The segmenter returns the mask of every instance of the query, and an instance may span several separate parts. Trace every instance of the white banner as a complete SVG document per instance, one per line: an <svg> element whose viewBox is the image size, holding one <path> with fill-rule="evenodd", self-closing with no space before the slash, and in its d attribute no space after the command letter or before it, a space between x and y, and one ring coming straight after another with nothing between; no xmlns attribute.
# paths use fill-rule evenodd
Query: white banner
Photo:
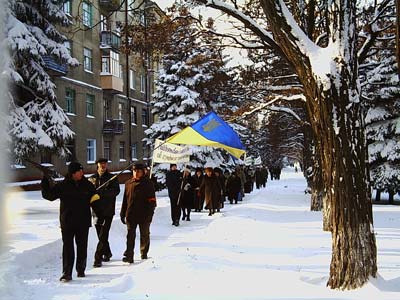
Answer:
<svg viewBox="0 0 400 300"><path fill-rule="evenodd" d="M254 161L252 157L250 156L246 156L246 157L244 161L246 166L250 166L252 165Z"/></svg>
<svg viewBox="0 0 400 300"><path fill-rule="evenodd" d="M258 156L254 161L254 165L261 165L262 164L262 160L260 156Z"/></svg>
<svg viewBox="0 0 400 300"><path fill-rule="evenodd" d="M158 163L182 163L190 161L190 150L188 146L181 146L169 143L165 143L163 140L156 139L155 144L153 155L153 162Z"/></svg>

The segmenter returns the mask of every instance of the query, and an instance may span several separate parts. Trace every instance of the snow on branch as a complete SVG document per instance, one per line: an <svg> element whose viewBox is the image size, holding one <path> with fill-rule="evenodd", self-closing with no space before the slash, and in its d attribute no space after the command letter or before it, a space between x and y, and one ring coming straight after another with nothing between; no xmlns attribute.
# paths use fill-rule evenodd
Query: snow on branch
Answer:
<svg viewBox="0 0 400 300"><path fill-rule="evenodd" d="M219 10L236 19L240 21L244 24L246 28L250 29L255 34L265 43L269 45L277 52L283 55L282 51L278 44L275 41L271 33L265 29L252 18L240 11L238 7L233 6L219 0L199 0L197 1L209 7Z"/></svg>

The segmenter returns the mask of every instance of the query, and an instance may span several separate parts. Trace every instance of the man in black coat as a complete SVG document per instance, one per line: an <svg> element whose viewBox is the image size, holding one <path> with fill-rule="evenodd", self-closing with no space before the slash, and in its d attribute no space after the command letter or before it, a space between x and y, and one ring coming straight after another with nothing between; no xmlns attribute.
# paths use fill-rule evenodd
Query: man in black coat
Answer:
<svg viewBox="0 0 400 300"><path fill-rule="evenodd" d="M140 244L141 258L146 260L150 245L150 227L156 204L155 190L153 184L145 174L145 165L138 163L133 168L133 177L125 183L125 188L120 215L122 223L127 225L128 230L127 235L126 250L124 253L123 262L134 263L134 252L136 233L136 229L139 225L140 235Z"/></svg>
<svg viewBox="0 0 400 300"><path fill-rule="evenodd" d="M168 189L168 194L170 199L171 213L172 225L179 226L179 222L181 214L181 210L179 205L178 204L179 192L180 194L182 179L182 174L177 169L177 165L175 164L171 164L170 167L170 171L167 172L166 177L166 185Z"/></svg>
<svg viewBox="0 0 400 300"><path fill-rule="evenodd" d="M96 189L106 182L108 183L98 191L101 199L100 202L100 208L99 215L93 214L95 218L95 226L98 238L98 240L93 267L102 267L102 261L108 262L112 256L112 254L108 239L112 221L115 214L115 209L116 197L120 192L119 181L116 179L109 181L114 176L108 172L107 165L108 160L105 158L100 158L96 161L97 169L96 173L89 178L89 181L93 183Z"/></svg>
<svg viewBox="0 0 400 300"><path fill-rule="evenodd" d="M42 193L42 197L48 200L53 201L60 198L60 221L63 245L62 255L63 265L63 273L59 281L66 282L72 280L72 271L75 258L74 247L74 238L77 248L77 253L76 270L79 277L85 277L85 271L87 259L88 231L91 226L91 215L90 206L97 202L99 197L96 193L94 186L84 177L83 168L81 164L77 162L71 162L68 167L68 173L64 180L54 185L50 184L49 179L45 177L41 181Z"/></svg>

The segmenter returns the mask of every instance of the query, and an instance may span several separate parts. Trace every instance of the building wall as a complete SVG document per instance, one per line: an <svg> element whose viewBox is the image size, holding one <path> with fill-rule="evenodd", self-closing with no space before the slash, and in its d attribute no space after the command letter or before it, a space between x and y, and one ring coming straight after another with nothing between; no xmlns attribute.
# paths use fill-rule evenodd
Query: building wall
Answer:
<svg viewBox="0 0 400 300"><path fill-rule="evenodd" d="M94 173L96 168L94 161L87 161L87 139L96 139L96 152L95 159L104 156L104 142L111 142L111 154L109 165L111 171L121 170L130 164L129 155L129 125L131 129L132 144L137 144L137 159L146 162L150 153L150 148L144 151L142 140L145 136L144 132L153 121L149 102L151 93L146 98L146 94L140 91L141 84L140 79L140 74L145 74L142 66L137 64L134 59L130 57L128 68L136 70L135 83L136 89L130 89L125 76L127 70L125 55L120 53L119 59L122 69L123 91L107 90L102 88L101 79L102 55L108 51L100 48L100 24L89 29L76 20L72 28L66 28L65 33L72 43L72 54L80 63L78 67L72 68L64 76L54 77L54 81L57 87L56 91L58 104L66 111L67 107L66 100L66 93L67 89L75 91L75 113L67 113L71 123L71 128L75 133L74 143L75 147L74 156L70 158L63 158L52 155L51 162L55 169L65 175L69 160L76 160L83 164L86 173ZM122 118L123 129L122 133L104 133L105 115L105 99L109 100L110 106L108 116L108 121L119 120L119 102L125 106ZM42 175L38 170L27 165L24 167L15 169L16 181L39 179ZM92 58L93 72L84 71L84 48L92 49ZM130 104L136 108L137 120L136 124L128 124L130 108L126 93L126 88L129 88ZM94 116L86 116L86 100L87 94L94 95ZM72 17L82 16L82 2L78 0L72 0ZM92 24L96 24L100 21L99 0L93 0L93 17ZM119 13L113 15L110 20L112 25L112 29L115 30L116 21L124 22L124 14ZM142 118L142 109L147 109L149 117L148 126ZM120 158L120 142L125 142L125 158ZM32 160L41 163L42 159L39 152ZM149 74L148 83L149 87L153 86L153 78ZM78 25L81 29L72 34L70 29L76 29Z"/></svg>

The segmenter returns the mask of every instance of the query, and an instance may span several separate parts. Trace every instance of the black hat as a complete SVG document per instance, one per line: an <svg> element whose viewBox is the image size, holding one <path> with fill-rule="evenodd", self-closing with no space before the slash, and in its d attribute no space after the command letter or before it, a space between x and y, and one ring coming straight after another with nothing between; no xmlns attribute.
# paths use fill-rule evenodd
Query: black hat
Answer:
<svg viewBox="0 0 400 300"><path fill-rule="evenodd" d="M107 158L98 158L95 163L98 164L98 163L102 163L106 162L107 164L108 160Z"/></svg>
<svg viewBox="0 0 400 300"><path fill-rule="evenodd" d="M68 166L68 172L69 174L73 174L78 171L83 170L83 166L78 162L71 162Z"/></svg>
<svg viewBox="0 0 400 300"><path fill-rule="evenodd" d="M133 167L132 166L132 170L145 170L146 168L146 166L144 164L140 163L135 163Z"/></svg>

